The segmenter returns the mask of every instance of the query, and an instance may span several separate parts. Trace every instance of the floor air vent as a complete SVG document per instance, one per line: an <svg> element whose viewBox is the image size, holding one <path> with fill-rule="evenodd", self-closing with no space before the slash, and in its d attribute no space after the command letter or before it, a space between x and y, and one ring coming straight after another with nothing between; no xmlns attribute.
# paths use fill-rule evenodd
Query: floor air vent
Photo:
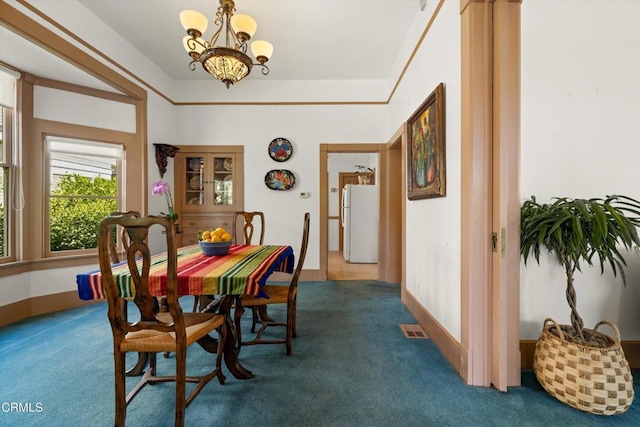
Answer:
<svg viewBox="0 0 640 427"><path fill-rule="evenodd" d="M423 330L420 325L414 324L400 324L400 327L404 334L406 338L413 338L411 339L420 338L428 338L427 334Z"/></svg>

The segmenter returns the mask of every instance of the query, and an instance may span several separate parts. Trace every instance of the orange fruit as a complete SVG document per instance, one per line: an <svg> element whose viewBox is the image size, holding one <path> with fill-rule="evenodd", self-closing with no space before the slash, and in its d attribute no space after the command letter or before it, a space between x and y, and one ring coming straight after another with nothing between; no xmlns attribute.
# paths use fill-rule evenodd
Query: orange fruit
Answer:
<svg viewBox="0 0 640 427"><path fill-rule="evenodd" d="M231 235L229 233L225 232L221 237L222 241L226 242L231 241Z"/></svg>
<svg viewBox="0 0 640 427"><path fill-rule="evenodd" d="M222 240L220 236L216 234L214 234L211 239L212 242L221 242Z"/></svg>

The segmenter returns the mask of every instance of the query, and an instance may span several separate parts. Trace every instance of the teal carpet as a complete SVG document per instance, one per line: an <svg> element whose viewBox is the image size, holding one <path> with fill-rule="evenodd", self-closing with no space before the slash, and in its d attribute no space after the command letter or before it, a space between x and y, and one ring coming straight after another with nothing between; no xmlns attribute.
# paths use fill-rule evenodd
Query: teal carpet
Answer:
<svg viewBox="0 0 640 427"><path fill-rule="evenodd" d="M640 426L640 411L638 397L627 412L618 416L603 417L582 413L559 402L542 389L531 371L522 372L522 387L510 388L507 393L465 385L430 340L405 338L398 324L416 322L399 300L399 286L372 281L302 282L299 291L298 338L294 340L293 356L286 358L284 345L244 347L239 360L256 375L251 380L237 380L225 370L228 379L223 386L213 380L186 410L186 425L191 426L542 426ZM104 301L91 306L33 318L0 329L0 426L112 426L114 416L112 339ZM127 409L127 426L173 426L174 385L169 383L146 387ZM214 363L213 357L194 344L189 351L187 373L198 374L201 366L208 368ZM173 359L159 357L160 374L172 371ZM640 389L640 372L634 371L636 397ZM270 313L275 317L283 314L283 310L270 307ZM185 298L183 305L189 310L192 300Z"/></svg>

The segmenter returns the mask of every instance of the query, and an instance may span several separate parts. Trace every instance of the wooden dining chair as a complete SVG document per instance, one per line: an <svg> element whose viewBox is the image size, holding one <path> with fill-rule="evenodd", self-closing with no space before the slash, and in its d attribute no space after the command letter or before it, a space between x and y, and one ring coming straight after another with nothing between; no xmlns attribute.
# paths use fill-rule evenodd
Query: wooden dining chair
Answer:
<svg viewBox="0 0 640 427"><path fill-rule="evenodd" d="M116 264L120 262L120 257L118 244L121 243L122 247L125 252L127 251L129 245L129 241L125 229L114 224L111 231L108 235L108 241L110 258L112 263ZM126 213L132 217L140 217L140 213L137 211L130 211ZM111 215L118 215L116 213Z"/></svg>
<svg viewBox="0 0 640 427"><path fill-rule="evenodd" d="M232 224L233 224L232 239L235 244L257 244L262 245L264 241L265 225L265 220L264 213L259 211L248 212L246 211L236 211L234 214ZM259 239L256 243L252 243L256 225L254 222L255 218L259 220L259 230L260 232ZM242 226L242 235L238 237L238 229L241 224ZM240 225L239 221L243 221Z"/></svg>
<svg viewBox="0 0 640 427"><path fill-rule="evenodd" d="M248 212L244 211L236 211L233 216L232 225L232 240L233 244L257 244L262 245L264 241L265 225L265 220L264 213L259 211ZM193 312L199 311L200 300L200 296L194 296ZM259 225L259 241L252 243L256 225ZM258 315L254 309L252 313L254 321L258 321ZM238 230L241 225L242 233L243 234L239 235ZM257 218L259 223L260 224L255 224L253 220Z"/></svg>
<svg viewBox="0 0 640 427"><path fill-rule="evenodd" d="M224 316L211 313L183 313L178 300L177 261L177 249L175 229L167 217L140 217L133 212L112 214L101 221L99 229L99 262L104 291L108 301L108 316L111 324L114 348L115 382L115 426L125 425L126 407L145 385L161 382L175 382L175 426L184 425L185 410L208 382L215 378L223 385L225 378L221 369L222 351L227 334ZM149 229L153 226L161 227L166 236L167 252L166 312L159 312L156 300L149 288L149 276L151 265L151 251L148 245ZM128 243L126 257L128 273L135 289L134 304L139 313L139 321L129 321L123 314L126 301L120 294L119 288L122 284L115 274L111 251L115 246L110 243L110 236L117 227L123 227ZM197 341L205 346L209 333L217 331L219 342L213 369L202 376L186 376L186 360L187 348ZM125 380L125 356L127 352L145 352L150 354L150 366L136 386L127 395ZM175 353L175 375L156 376L156 355L159 351ZM196 386L186 397L186 382L196 382Z"/></svg>
<svg viewBox="0 0 640 427"><path fill-rule="evenodd" d="M297 285L306 255L309 237L310 213L305 213L301 247L296 266L288 285L267 284L262 289L268 296L268 298L249 295L237 299L234 317L238 347L260 344L286 344L286 355L292 355L292 339L297 336L296 326L297 296ZM286 322L279 322L269 318L259 318L257 322L260 327L252 340L242 341L241 318L245 307L257 308L273 304L286 304ZM263 337L263 332L268 328L274 326L282 326L286 327L285 338L281 339L271 339Z"/></svg>

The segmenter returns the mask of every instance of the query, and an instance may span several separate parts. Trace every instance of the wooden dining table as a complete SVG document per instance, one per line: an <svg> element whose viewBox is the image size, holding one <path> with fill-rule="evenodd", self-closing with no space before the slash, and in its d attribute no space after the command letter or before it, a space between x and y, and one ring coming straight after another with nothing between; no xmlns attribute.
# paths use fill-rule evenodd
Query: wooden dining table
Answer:
<svg viewBox="0 0 640 427"><path fill-rule="evenodd" d="M224 315L230 339L225 340L224 357L225 365L236 378L242 379L251 378L253 374L239 363L237 339L230 310L235 298L245 295L267 296L261 291L268 278L275 271L292 273L295 259L292 247L277 245L232 245L227 255L205 256L198 245L191 245L177 249L178 291L179 296L196 295L216 296L215 301L204 309ZM96 300L106 298L102 285L100 270L93 270L76 275L79 297L83 300ZM166 275L167 253L160 253L152 256L149 280L149 289L152 295L160 298L166 295L167 276ZM134 289L126 261L114 265L113 270L120 296L129 299L133 299ZM141 374L147 359L142 355L134 368L128 374ZM216 352L218 347L213 339L203 346L207 351Z"/></svg>

